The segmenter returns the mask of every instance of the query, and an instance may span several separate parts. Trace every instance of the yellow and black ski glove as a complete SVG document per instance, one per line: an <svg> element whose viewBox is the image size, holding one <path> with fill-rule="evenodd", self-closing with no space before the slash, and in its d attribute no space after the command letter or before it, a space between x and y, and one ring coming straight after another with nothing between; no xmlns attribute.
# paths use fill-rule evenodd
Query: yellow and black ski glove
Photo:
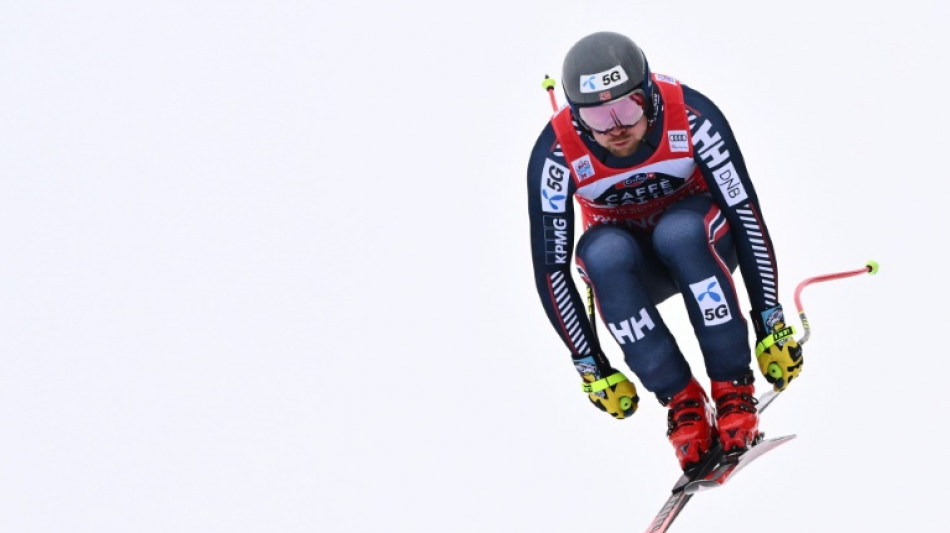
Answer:
<svg viewBox="0 0 950 533"><path fill-rule="evenodd" d="M792 380L800 375L803 364L803 356L801 347L794 337L794 328L786 324L782 307L778 305L760 313L752 313L758 341L755 352L759 367L766 380L773 385L774 390L779 391L785 390Z"/></svg>
<svg viewBox="0 0 950 533"><path fill-rule="evenodd" d="M582 390L587 394L591 403L599 409L618 419L622 419L633 415L637 408L639 400L635 385L620 372L612 368L602 353L573 360L575 367L582 379Z"/></svg>
<svg viewBox="0 0 950 533"><path fill-rule="evenodd" d="M585 374L582 386L583 391L587 393L590 400L599 409L618 419L622 419L634 414L638 406L639 398L634 384L630 381L620 371L616 371L599 380L587 381L589 378Z"/></svg>

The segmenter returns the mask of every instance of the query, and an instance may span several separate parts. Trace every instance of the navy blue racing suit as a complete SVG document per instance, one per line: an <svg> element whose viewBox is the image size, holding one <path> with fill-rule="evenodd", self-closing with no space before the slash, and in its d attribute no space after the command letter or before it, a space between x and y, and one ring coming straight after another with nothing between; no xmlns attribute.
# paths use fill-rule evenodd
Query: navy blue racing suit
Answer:
<svg viewBox="0 0 950 533"><path fill-rule="evenodd" d="M647 389L661 398L670 398L685 387L693 373L656 306L675 294L681 295L705 361L706 373L712 380L738 380L749 371L751 359L747 322L740 309L732 273L739 266L754 316L778 304L778 275L772 243L741 153L727 119L709 98L667 76L653 75L658 90L648 132L634 154L619 159L597 144L587 131L579 127L568 106L561 109L543 129L531 153L527 175L531 247L537 291L549 319L570 352L576 368L582 374L596 368L595 380L613 373L588 317L587 306L570 274L573 255L581 278L590 284L601 317L624 354L624 360ZM575 202L580 209L584 231L575 244Z"/></svg>

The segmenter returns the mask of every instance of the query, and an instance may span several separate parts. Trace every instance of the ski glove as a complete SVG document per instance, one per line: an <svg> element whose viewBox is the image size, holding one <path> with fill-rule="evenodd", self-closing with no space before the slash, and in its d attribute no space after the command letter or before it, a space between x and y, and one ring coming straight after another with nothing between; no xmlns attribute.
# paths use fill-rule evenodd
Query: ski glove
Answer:
<svg viewBox="0 0 950 533"><path fill-rule="evenodd" d="M753 313L757 336L759 340L756 347L756 357L761 371L766 380L773 385L774 390L779 391L785 390L792 380L800 375L803 364L802 348L795 339L793 327L786 325L781 305L763 311L758 317Z"/></svg>
<svg viewBox="0 0 950 533"><path fill-rule="evenodd" d="M588 373L582 374L583 381L582 388L588 395L590 402L601 410L618 419L622 419L634 414L637 408L639 400L635 385L624 376L621 372L610 369L610 373L604 378L595 380L593 375Z"/></svg>

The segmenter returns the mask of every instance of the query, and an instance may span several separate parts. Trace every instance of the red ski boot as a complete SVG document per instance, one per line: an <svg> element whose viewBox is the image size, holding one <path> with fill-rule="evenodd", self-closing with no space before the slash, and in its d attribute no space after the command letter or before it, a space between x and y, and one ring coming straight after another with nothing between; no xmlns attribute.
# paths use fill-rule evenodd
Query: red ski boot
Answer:
<svg viewBox="0 0 950 533"><path fill-rule="evenodd" d="M686 387L670 399L660 400L663 405L669 407L667 436L674 448L681 467L684 471L697 464L705 453L711 448L714 438L714 424L713 411L703 387L692 377Z"/></svg>
<svg viewBox="0 0 950 533"><path fill-rule="evenodd" d="M754 395L754 376L751 371L738 381L712 381L712 396L716 403L718 434L723 450L727 453L744 450L756 442L759 437L758 424L757 400Z"/></svg>

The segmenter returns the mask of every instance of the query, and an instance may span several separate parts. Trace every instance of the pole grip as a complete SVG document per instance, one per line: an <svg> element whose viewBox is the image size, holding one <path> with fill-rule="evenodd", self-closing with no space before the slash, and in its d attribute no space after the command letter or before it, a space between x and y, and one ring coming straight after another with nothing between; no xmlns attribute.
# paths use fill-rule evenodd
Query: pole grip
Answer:
<svg viewBox="0 0 950 533"><path fill-rule="evenodd" d="M556 84L555 80L551 78L546 74L541 86L548 92L548 93L553 112L558 112L558 107L556 99L554 92L554 88Z"/></svg>

